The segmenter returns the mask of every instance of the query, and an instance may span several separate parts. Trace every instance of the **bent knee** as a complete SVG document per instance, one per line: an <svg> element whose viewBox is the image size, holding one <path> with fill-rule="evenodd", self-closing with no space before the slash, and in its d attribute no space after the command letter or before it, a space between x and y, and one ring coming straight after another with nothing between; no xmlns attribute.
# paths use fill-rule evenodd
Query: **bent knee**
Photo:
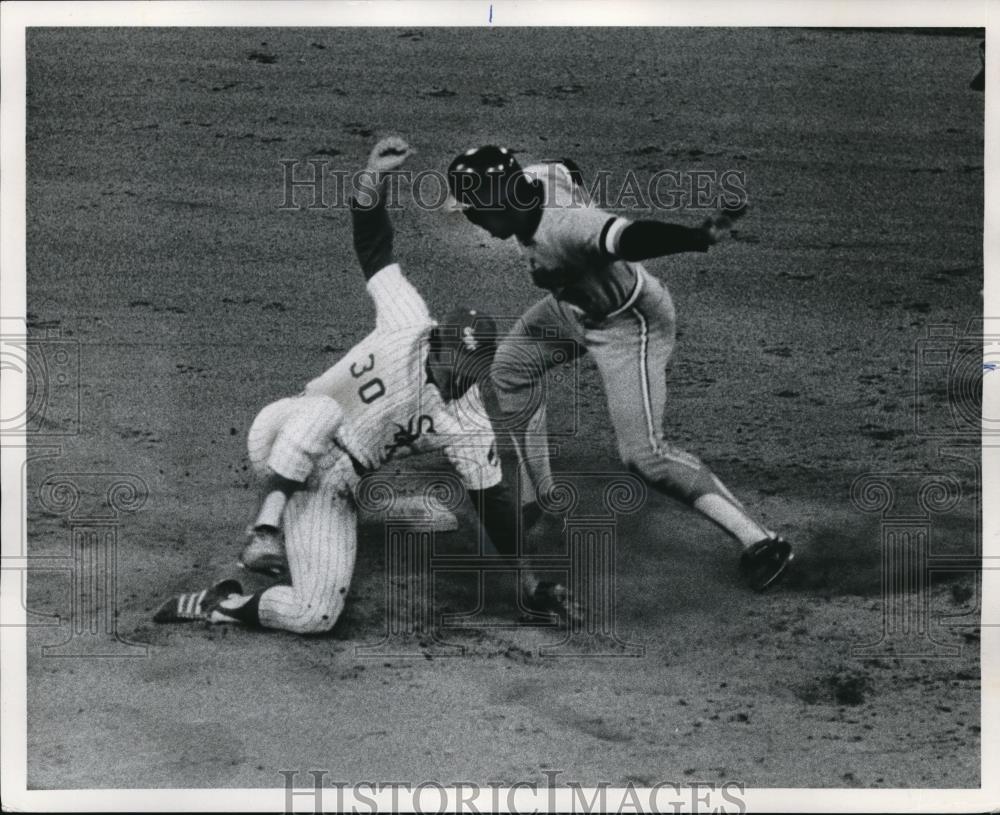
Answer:
<svg viewBox="0 0 1000 815"><path fill-rule="evenodd" d="M289 624L284 628L291 633L306 635L311 634L321 634L330 631L333 627L336 621L336 617L332 616L328 618L325 615L322 619L312 618L304 618Z"/></svg>
<svg viewBox="0 0 1000 815"><path fill-rule="evenodd" d="M261 409L250 426L247 436L247 451L249 460L254 471L259 476L266 475L268 458L275 440L294 408L294 398L284 398L270 404Z"/></svg>
<svg viewBox="0 0 1000 815"><path fill-rule="evenodd" d="M276 602L268 602L272 590L264 593L261 599L261 620L264 625L298 634L315 634L324 633L332 629L343 610L346 591L346 587L333 592L331 596L320 601L306 597L291 587L283 586L275 588L284 590Z"/></svg>
<svg viewBox="0 0 1000 815"><path fill-rule="evenodd" d="M663 493L689 504L694 503L700 496L715 491L715 484L711 472L698 457L666 443L662 442L655 448L650 447L621 449L622 461L632 471Z"/></svg>
<svg viewBox="0 0 1000 815"><path fill-rule="evenodd" d="M318 634L330 631L334 626L343 608L342 603L340 606L323 609L300 609L299 613L288 619L285 629L293 633L302 634Z"/></svg>

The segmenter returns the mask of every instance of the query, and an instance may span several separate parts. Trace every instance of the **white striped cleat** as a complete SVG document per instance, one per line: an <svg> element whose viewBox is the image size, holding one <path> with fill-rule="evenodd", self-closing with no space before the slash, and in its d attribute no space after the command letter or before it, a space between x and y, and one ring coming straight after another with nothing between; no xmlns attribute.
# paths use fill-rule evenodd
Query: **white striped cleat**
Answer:
<svg viewBox="0 0 1000 815"><path fill-rule="evenodd" d="M244 593L241 584L233 579L227 579L219 582L210 588L201 591L176 595L162 604L153 617L155 623L169 623L203 621L209 621L212 612L224 600L234 594L238 595Z"/></svg>

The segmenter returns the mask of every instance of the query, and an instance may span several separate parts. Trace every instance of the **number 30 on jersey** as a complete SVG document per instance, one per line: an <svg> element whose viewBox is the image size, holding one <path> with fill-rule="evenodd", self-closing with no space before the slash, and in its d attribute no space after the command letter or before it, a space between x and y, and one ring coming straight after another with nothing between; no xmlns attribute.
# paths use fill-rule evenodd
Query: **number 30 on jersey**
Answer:
<svg viewBox="0 0 1000 815"><path fill-rule="evenodd" d="M359 386L358 391L359 398L366 404L370 404L385 394L385 387L383 381L377 377L373 377ZM372 371L375 365L375 358L373 354L369 354L367 363L363 366L359 368L359 363L355 362L351 364L349 369L352 377L356 379L360 379L364 377L366 373Z"/></svg>

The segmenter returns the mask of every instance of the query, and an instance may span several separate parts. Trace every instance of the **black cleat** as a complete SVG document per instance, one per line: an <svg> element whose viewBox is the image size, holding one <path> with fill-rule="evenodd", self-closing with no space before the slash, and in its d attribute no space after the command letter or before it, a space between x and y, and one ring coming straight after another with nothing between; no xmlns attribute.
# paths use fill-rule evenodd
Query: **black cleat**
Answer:
<svg viewBox="0 0 1000 815"><path fill-rule="evenodd" d="M761 592L773 585L783 575L794 556L791 544L779 537L766 538L751 545L745 549L740 560L740 571L744 579L753 590Z"/></svg>
<svg viewBox="0 0 1000 815"><path fill-rule="evenodd" d="M203 621L208 623L212 611L218 607L220 603L231 595L244 593L241 584L232 578L218 582L210 588L198 592L184 593L172 597L163 603L154 615L153 621L157 623L170 623Z"/></svg>
<svg viewBox="0 0 1000 815"><path fill-rule="evenodd" d="M537 583L533 590L526 592L525 605L529 611L561 619L578 621L582 620L582 611L579 605L570 597L568 589L562 584L549 581L542 581Z"/></svg>

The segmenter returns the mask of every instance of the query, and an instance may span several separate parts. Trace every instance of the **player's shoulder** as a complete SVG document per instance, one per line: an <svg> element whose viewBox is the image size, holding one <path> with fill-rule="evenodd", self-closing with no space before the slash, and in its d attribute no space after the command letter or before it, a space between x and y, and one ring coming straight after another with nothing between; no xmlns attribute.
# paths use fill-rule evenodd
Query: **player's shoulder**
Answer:
<svg viewBox="0 0 1000 815"><path fill-rule="evenodd" d="M433 319L428 318L396 323L385 323L378 325L372 335L373 339L386 350L392 348L400 355L410 352L424 354L429 346L429 339L432 329L436 324Z"/></svg>
<svg viewBox="0 0 1000 815"><path fill-rule="evenodd" d="M382 375L398 383L406 383L407 388L421 389L425 375L424 367L429 345L428 339L434 325L433 321L414 321L405 323L382 322L369 337L364 353L373 355L377 360Z"/></svg>
<svg viewBox="0 0 1000 815"><path fill-rule="evenodd" d="M523 171L528 178L542 184L545 191L545 204L550 205L560 205L564 206L573 203L584 205L588 202L586 192L582 185L582 178L579 174L579 170L574 163L572 169L562 161L543 161L527 166Z"/></svg>
<svg viewBox="0 0 1000 815"><path fill-rule="evenodd" d="M554 160L546 159L527 166L523 168L524 174L534 179L549 181L555 178L565 179L570 182L574 182L573 176L565 163L559 160Z"/></svg>
<svg viewBox="0 0 1000 815"><path fill-rule="evenodd" d="M587 201L575 199L566 202L559 200L548 202L543 206L543 214L536 235L536 240L556 237L585 240L602 230L608 220L614 220L615 216Z"/></svg>

